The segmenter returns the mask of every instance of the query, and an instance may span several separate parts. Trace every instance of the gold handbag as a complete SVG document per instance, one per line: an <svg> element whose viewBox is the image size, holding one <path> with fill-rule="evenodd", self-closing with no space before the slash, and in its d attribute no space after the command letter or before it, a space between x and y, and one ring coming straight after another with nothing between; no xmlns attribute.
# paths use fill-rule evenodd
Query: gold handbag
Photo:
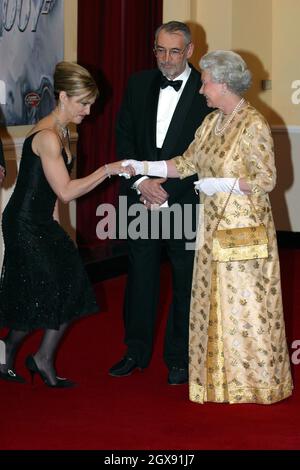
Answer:
<svg viewBox="0 0 300 470"><path fill-rule="evenodd" d="M235 181L218 221L213 235L212 256L214 261L225 262L233 261L248 260L268 257L268 238L265 225L261 222L261 225L229 229L218 230L219 223L223 216L233 190L236 180ZM257 215L257 212L250 197L248 196L249 200Z"/></svg>

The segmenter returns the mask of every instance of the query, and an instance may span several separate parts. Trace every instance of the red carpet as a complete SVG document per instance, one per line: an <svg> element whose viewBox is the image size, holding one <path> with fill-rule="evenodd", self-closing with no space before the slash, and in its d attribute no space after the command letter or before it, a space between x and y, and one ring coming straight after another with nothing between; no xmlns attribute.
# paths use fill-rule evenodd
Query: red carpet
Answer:
<svg viewBox="0 0 300 470"><path fill-rule="evenodd" d="M1 417L0 426L0 450L31 449L148 449L181 449L300 449L300 429L299 425L300 407L300 365L293 365L295 391L291 398L281 403L269 406L258 405L194 404L188 401L188 386L170 386L166 384L167 371L162 360L162 341L167 305L171 296L169 271L167 266L162 267L162 285L167 294L162 298L157 340L151 365L147 370L124 378L113 378L107 375L108 368L121 357L124 351L122 324L122 303L125 281L125 276L99 283L95 287L102 309L101 314L86 318L74 324L61 346L57 360L57 367L60 375L66 375L80 384L76 389L63 390L47 388L37 377L35 385L0 382ZM281 257L283 292L289 346L295 340L300 340L300 285L298 281L300 274L300 251L282 250ZM17 371L30 379L24 367L24 357L35 349L41 334L37 333L25 342L18 356Z"/></svg>

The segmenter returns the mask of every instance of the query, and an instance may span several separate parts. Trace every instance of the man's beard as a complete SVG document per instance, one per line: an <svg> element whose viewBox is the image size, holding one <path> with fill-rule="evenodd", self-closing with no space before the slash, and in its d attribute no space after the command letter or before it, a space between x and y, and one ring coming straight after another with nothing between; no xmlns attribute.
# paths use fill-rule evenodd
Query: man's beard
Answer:
<svg viewBox="0 0 300 470"><path fill-rule="evenodd" d="M165 66L170 64L159 64L158 67L162 74L166 76L167 78L172 79L179 75L179 73L176 66L175 65L171 65L170 67Z"/></svg>

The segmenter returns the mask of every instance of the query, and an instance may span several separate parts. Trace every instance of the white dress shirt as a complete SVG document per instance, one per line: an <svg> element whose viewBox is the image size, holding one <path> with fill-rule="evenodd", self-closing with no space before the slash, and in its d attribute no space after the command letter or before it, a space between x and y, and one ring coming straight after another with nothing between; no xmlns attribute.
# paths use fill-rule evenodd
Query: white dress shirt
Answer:
<svg viewBox="0 0 300 470"><path fill-rule="evenodd" d="M191 72L191 69L187 62L185 70L175 79L178 80L182 80L182 84L179 90L177 92L173 87L169 86L163 89L160 89L157 112L156 133L156 148L162 148L163 144L165 138L176 107L189 77ZM147 176L143 176L134 183L133 188L137 190L138 194L140 194L138 187L141 182L147 178ZM168 203L166 202L160 207L168 207Z"/></svg>
<svg viewBox="0 0 300 470"><path fill-rule="evenodd" d="M166 135L175 110L184 88L189 77L191 72L191 69L187 63L186 67L182 74L176 77L176 81L181 79L183 82L178 92L173 87L169 86L165 88L160 90L157 113L156 134L156 148L162 148L164 140Z"/></svg>

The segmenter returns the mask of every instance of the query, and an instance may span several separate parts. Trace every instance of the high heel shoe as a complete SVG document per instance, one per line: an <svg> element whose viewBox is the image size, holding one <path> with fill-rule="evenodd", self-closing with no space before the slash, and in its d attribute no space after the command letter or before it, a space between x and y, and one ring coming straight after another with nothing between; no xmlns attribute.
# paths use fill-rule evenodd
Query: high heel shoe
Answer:
<svg viewBox="0 0 300 470"><path fill-rule="evenodd" d="M25 383L26 381L23 377L17 374L16 373L13 369L8 369L4 372L0 371L0 379L7 380L5 381L10 381L20 383Z"/></svg>
<svg viewBox="0 0 300 470"><path fill-rule="evenodd" d="M38 367L33 356L29 355L26 359L25 364L31 375L31 381L33 385L35 373L38 373L43 381L48 387L55 388L70 388L76 386L76 383L72 381L65 378L56 377L57 382L55 384L51 384L45 373L41 370Z"/></svg>

